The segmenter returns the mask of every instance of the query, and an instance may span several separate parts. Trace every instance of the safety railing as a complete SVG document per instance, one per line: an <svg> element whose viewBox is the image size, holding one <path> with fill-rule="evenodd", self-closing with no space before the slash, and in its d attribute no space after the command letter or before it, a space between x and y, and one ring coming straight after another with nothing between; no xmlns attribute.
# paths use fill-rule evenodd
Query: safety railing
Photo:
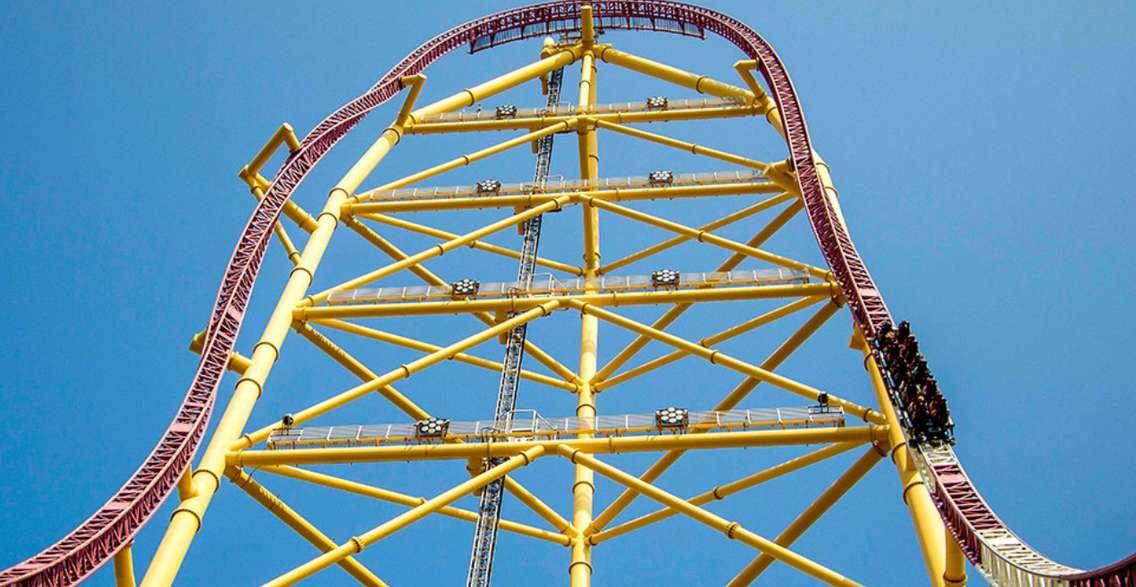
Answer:
<svg viewBox="0 0 1136 587"><path fill-rule="evenodd" d="M597 278L594 284L586 284L584 278L561 279L549 274L536 275L529 284L518 281L482 283L478 285L476 293L467 297L473 298L514 297L545 295L570 295L584 293L585 289L599 293L608 293L655 289L688 289L727 286L802 283L808 283L810 279L808 273L780 268L768 269L680 273L678 283L672 286L661 286L656 284L651 275L607 276ZM338 305L385 302L398 302L437 299L450 299L455 295L450 285L416 285L412 286L392 286L376 288L363 288L333 291L328 297L327 304Z"/></svg>
<svg viewBox="0 0 1136 587"><path fill-rule="evenodd" d="M476 442L564 438L585 434L600 436L642 435L656 433L728 432L759 428L842 427L846 421L843 409L836 406L814 406L810 407L757 408L722 411L690 411L687 425L662 427L657 423L655 414L600 415L594 418L568 417L546 418L530 410L521 410L508 421L481 420L448 422L447 432L443 436L421 437L416 423L402 423L293 428L281 428L272 432L267 441L268 448L278 449L338 446L420 443L459 439L466 442Z"/></svg>

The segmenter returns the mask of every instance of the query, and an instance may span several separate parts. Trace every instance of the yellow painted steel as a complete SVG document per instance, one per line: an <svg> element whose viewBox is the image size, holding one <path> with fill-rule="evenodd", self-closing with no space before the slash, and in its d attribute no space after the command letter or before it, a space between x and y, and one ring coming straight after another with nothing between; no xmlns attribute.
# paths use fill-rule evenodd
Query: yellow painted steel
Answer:
<svg viewBox="0 0 1136 587"><path fill-rule="evenodd" d="M783 211L746 243L747 246L758 247L774 234L798 212L804 207L798 200ZM597 378L602 379L608 376L638 353L651 339L644 335L640 335L625 347L602 368L597 373ZM669 309L651 325L655 329L664 329L672 323L690 308L692 304L679 304ZM734 269L747 257L741 253L734 253L718 266L714 271L729 271Z"/></svg>
<svg viewBox="0 0 1136 587"><path fill-rule="evenodd" d="M529 463L544 453L544 447L531 447L500 464L444 492L385 523L363 534L357 536L305 564L266 583L267 587L277 587L294 584L337 562L398 531L469 493Z"/></svg>
<svg viewBox="0 0 1136 587"><path fill-rule="evenodd" d="M966 565L966 558L955 538L947 532L944 538L946 551L945 556L945 568L943 576L943 583L945 587L963 587L967 584Z"/></svg>
<svg viewBox="0 0 1136 587"><path fill-rule="evenodd" d="M731 369L760 381L766 382L816 402L822 391L725 354L715 349L706 347L674 335L650 327L591 304L570 300L564 300L565 305L577 308L580 312L593 315L605 321L642 334L718 365ZM827 395L829 404L839 406L849 413L875 424L885 424L884 418L880 413L830 393Z"/></svg>
<svg viewBox="0 0 1136 587"><path fill-rule="evenodd" d="M896 467L902 487L902 497L910 512L931 585L943 586L946 569L946 540L947 532L912 458L897 417L889 399L880 370L861 335L857 334L853 340L865 356L864 366L867 370L877 397L877 402L886 420L891 459Z"/></svg>
<svg viewBox="0 0 1136 587"><path fill-rule="evenodd" d="M693 143L672 138L663 135L629 127L601 120L596 120L594 124L598 127L682 150L732 163L764 172L770 166L766 163L723 151L706 147Z"/></svg>
<svg viewBox="0 0 1136 587"><path fill-rule="evenodd" d="M356 221L351 217L346 217L343 222L396 261L402 262L408 260L409 256L396 246ZM527 354L567 381L576 382L578 377L575 372L569 369L531 341L527 337L523 347ZM417 263L411 263L406 269L419 276L429 285L440 286L447 285L446 281L429 270ZM487 325L492 325L499 320L489 313L479 313L474 316Z"/></svg>
<svg viewBox="0 0 1136 587"><path fill-rule="evenodd" d="M394 121L331 190L321 212L314 216L290 200L282 213L309 236L301 248L279 221L273 228L294 268L250 357L233 352L227 368L241 376L197 466L178 483L179 501L142 585L170 585L224 475L324 553L267 584L288 586L336 563L365 585L384 584L352 555L432 513L476 523L479 513L450 505L499 477L510 494L548 523L552 530L502 519L501 530L569 547L568 580L572 587L591 585L593 547L681 513L761 552L729 584L746 585L777 559L829 584L856 585L854 581L788 548L890 449L933 585L966 585L965 557L943 526L915 467L873 360L865 360L880 411L827 393L827 401L868 424L831 428L771 429L692 426L680 433L664 433L652 427L625 428L643 436L615 434L595 426L540 434L527 432L446 436L437 442L407 437L396 443L284 447L270 442L267 450L251 450L282 425L278 422L247 432L247 421L291 328L362 382L293 413L295 426L375 392L417 421L431 414L391 385L447 360L501 372L504 364L465 352L559 309L580 313L578 364L573 370L527 339L524 351L554 375L519 368L519 377L576 394L576 417L595 422L597 394L691 355L743 376L713 409L731 410L763 382L816 402L822 391L773 372L841 308L843 301L829 271L760 248L803 208L792 166L786 161L767 162L628 126L642 123L761 116L784 137L780 113L755 76L755 60L734 63L743 88L596 43L592 6L580 6L580 39L563 45L547 41L538 61L422 107L414 106L427 78L421 74L401 79L407 95ZM381 299L362 304L325 305L332 292L360 287L406 270L433 287L449 283L425 264L460 247L517 260L521 251L489 242L489 237L545 213L579 207L581 256L580 265L536 257L540 267L583 277L581 289L514 296L404 301ZM436 198L387 193L563 131L576 133L581 186L484 195L468 192ZM732 271L748 258L807 273L823 283L766 284L686 283L683 288L642 291L600 289L600 276L695 240L730 251L716 271ZM771 541L700 507L866 444L873 446ZM756 170L763 176L754 180L688 185L639 184L618 188L599 185L598 129ZM256 467L268 473L410 507L406 512L338 545L239 468ZM820 444L826 446L683 500L652 484L688 450ZM399 461L463 461L471 478L429 500L291 465ZM518 130L520 134L368 190L356 191L404 135L487 131ZM447 115L523 83L538 79L577 61L581 69L574 107L493 120L486 113ZM596 103L597 63L604 62L716 97L660 109ZM391 262L320 292L310 293L314 274L339 223L391 258ZM800 298L694 341L665 331L694 304L768 298ZM478 332L444 346L339 319L469 313L484 324ZM623 206L620 202L749 195L774 194L696 227ZM562 515L509 475L549 452L573 462L572 511ZM715 349L718 344L817 304L822 306L757 366ZM603 265L601 261L600 210L675 234ZM317 329L317 325L425 353L420 358L389 370L373 370ZM510 216L460 234L391 213L510 209ZM294 152L302 147L290 126L284 124L239 173L256 199L263 199L270 183L259 172L282 144ZM664 453L638 478L591 455L651 451ZM714 232L781 204L787 205L744 244ZM635 338L599 368L600 323L630 331ZM407 230L440 242L410 255L388 240L383 226ZM667 310L649 326L604 308L665 303ZM607 528L640 494L659 502L664 508ZM602 511L595 513L597 471L625 487ZM814 153L818 176L839 222L844 222L828 165ZM129 546L115 557L116 583L121 586L134 583ZM621 371L652 340L671 347L669 352ZM503 465L484 469L487 458L507 458ZM201 332L189 346L199 353L205 341Z"/></svg>
<svg viewBox="0 0 1136 587"><path fill-rule="evenodd" d="M602 266L597 270L601 274L607 274L616 269L621 268L691 240L693 237L686 235L678 235L642 249ZM781 194L723 216L709 223L700 226L697 230L704 231L715 230L731 224L794 198L793 194Z"/></svg>
<svg viewBox="0 0 1136 587"><path fill-rule="evenodd" d="M858 441L833 444L729 483L715 487L709 491L687 499L690 504L698 506L717 500L721 500L728 496L805 467L836 456L861 445ZM639 517L604 531L589 534L589 541L594 545L644 527L675 515L680 512L670 508L664 508Z"/></svg>
<svg viewBox="0 0 1136 587"><path fill-rule="evenodd" d="M368 219L422 234L448 240L458 238L457 234L395 217L381 214L366 214L361 216ZM521 259L521 252L478 240L468 244L469 247L516 259ZM538 265L575 275L582 275L583 271L581 267L547 259L537 255L534 262Z"/></svg>
<svg viewBox="0 0 1136 587"><path fill-rule="evenodd" d="M571 533L572 524L558 513L551 507L511 478L505 477L505 489L520 501L548 522L561 533L566 535ZM567 546L571 546L572 541L570 537L563 543Z"/></svg>
<svg viewBox="0 0 1136 587"><path fill-rule="evenodd" d="M336 547L334 542L298 513L246 473L238 469L231 467L226 470L226 475L231 481L297 533L324 553ZM337 562L341 567L362 584L374 587L385 587L385 583L364 566L352 557L347 557Z"/></svg>
<svg viewBox="0 0 1136 587"><path fill-rule="evenodd" d="M622 206L595 197L583 197L584 202L614 213L648 224L696 239L700 241L715 245L786 268L805 272L820 279L831 279L830 272L811 265L758 249L714 234L704 230L700 230L675 222L666 220L656 216Z"/></svg>
<svg viewBox="0 0 1136 587"><path fill-rule="evenodd" d="M587 199L610 201L630 201L776 193L782 192L784 188L770 180L681 186L596 189L592 191L580 191L536 193L521 195L462 197L388 201L373 201L347 205L346 209L351 213L360 215L369 213L431 211L470 209L526 207L546 203L568 197L565 201L574 203Z"/></svg>
<svg viewBox="0 0 1136 587"><path fill-rule="evenodd" d="M781 546L746 529L736 522L731 522L624 472L578 450L565 445L559 445L556 450L562 455L576 463L587 467L615 481L639 492L689 517L724 533L728 538L738 540L798 569L805 573L831 585L856 586L860 584L844 576Z"/></svg>
<svg viewBox="0 0 1136 587"><path fill-rule="evenodd" d="M700 345L708 347L740 335L823 301L828 298L818 296L802 298L722 331L703 338L699 341ZM606 391L633 378L654 370L678 360L687 355L686 351L680 349L646 362L638 366L620 373L607 379L597 381L595 385L598 389Z"/></svg>
<svg viewBox="0 0 1136 587"><path fill-rule="evenodd" d="M595 492L594 473L590 468L576 466L572 488L573 504L572 524L574 536L568 570L570 587L586 587L590 585L593 569L591 563L591 546L581 532L591 524ZM599 337L598 322L595 318L581 314L579 357L579 385L576 410L576 416L586 422L597 417L596 399L592 384L596 372ZM597 71L593 49L594 39L591 6L581 6L582 40L586 48L581 64L581 72L577 104L581 111L590 113L596 103L595 79ZM585 203L582 207L583 264L586 287L595 285L601 258L598 210L592 205ZM596 126L590 121L577 127L580 176L589 186L599 179L599 159ZM589 435L582 435L582 439L588 439Z"/></svg>
<svg viewBox="0 0 1136 587"><path fill-rule="evenodd" d="M376 374L359 361L322 334L307 324L293 324L296 331L315 346L326 353L330 357L365 382L369 382L378 378ZM385 384L376 389L381 395L406 414L415 420L429 417L429 413L390 385Z"/></svg>
<svg viewBox="0 0 1136 587"><path fill-rule="evenodd" d="M662 110L623 110L597 111L591 114L579 109L570 114L537 116L495 120L496 119L460 121L423 121L406 130L406 134L419 134L423 135L449 133L519 130L532 130L574 118L581 118L593 121L603 121L621 124L631 124L737 118L762 115L766 113L765 107L756 104L721 106L677 108Z"/></svg>
<svg viewBox="0 0 1136 587"><path fill-rule="evenodd" d="M765 105L765 115L767 120L783 138L785 135L778 109L758 83L752 72L756 70L758 65L756 60L743 60L735 63L734 68L750 90L758 97L758 101Z"/></svg>
<svg viewBox="0 0 1136 587"><path fill-rule="evenodd" d="M578 119L570 119L565 121L559 122L471 153L465 154L446 162L415 173L373 189L367 192L381 192L401 188L438 175L447 171L464 166L521 145L527 144L549 134L566 131L575 127ZM355 196L351 203L365 201L365 196Z"/></svg>
<svg viewBox="0 0 1136 587"><path fill-rule="evenodd" d="M390 490L348 480L317 472L284 465L262 467L257 470L315 484L397 504L414 507L427 502L426 498L413 496ZM502 518L499 526L503 530L567 546L571 540L563 533L556 533ZM446 506L436 510L438 514L475 523L479 515L475 512L451 506Z"/></svg>
<svg viewBox="0 0 1136 587"><path fill-rule="evenodd" d="M392 383L409 377L415 373L441 361L446 360L460 352L496 337L501 333L539 317L546 315L560 305L557 301L549 301L484 330L413 361L402 365L382 375L294 413L294 422L298 425L324 414ZM243 448L264 441L279 424L271 424L244 436L232 445L238 448Z"/></svg>
<svg viewBox="0 0 1136 587"><path fill-rule="evenodd" d="M533 295L525 297L508 297L484 299L459 299L448 301L438 301L340 305L296 308L294 315L297 320L323 320L331 318L348 318L470 313L492 311L523 311L542 304L552 298L563 303L576 302L600 306L621 306L678 303L709 302L815 296L834 296L839 292L833 283L820 283L746 286L646 291L618 291L571 295Z"/></svg>
<svg viewBox="0 0 1136 587"><path fill-rule="evenodd" d="M760 364L761 368L770 371L774 370L822 326L838 309L837 305L829 302L820 309ZM633 501L639 494L628 488L595 518L590 531L597 531L605 526ZM727 410L735 407L762 381L748 376L715 406L715 410ZM644 482L653 482L682 456L683 450L669 452L661 457L647 469L641 477Z"/></svg>
<svg viewBox="0 0 1136 587"><path fill-rule="evenodd" d="M133 566L132 549L133 544L131 543L122 548L119 552L115 554L113 563L115 576L115 583L116 587L135 587L135 579Z"/></svg>
<svg viewBox="0 0 1136 587"><path fill-rule="evenodd" d="M299 151L301 144L290 124L284 122L274 133L266 143L254 156L250 163L237 172L239 177L251 186L256 183L255 179L259 172L279 147L286 144L291 152Z"/></svg>
<svg viewBox="0 0 1136 587"><path fill-rule="evenodd" d="M609 46L599 48L597 57L603 61L653 77L692 89L698 92L724 98L738 99L763 109L771 105L767 97L755 95L752 91L718 81L706 76L693 73L617 50Z"/></svg>
<svg viewBox="0 0 1136 587"><path fill-rule="evenodd" d="M302 262L293 269L264 331L255 347L248 367L240 380L211 437L193 477L193 495L178 505L143 580L144 586L164 586L172 583L213 496L219 486L229 445L239 438L290 327L292 310L305 296L324 252L339 221L342 205L401 138L403 128L417 116L460 108L561 67L577 59L578 50L573 47L415 111L408 113L417 94L415 80L409 78L404 80L412 89L400 114L331 190L323 210L317 218L317 224L302 251Z"/></svg>
<svg viewBox="0 0 1136 587"><path fill-rule="evenodd" d="M295 465L423 460L461 460L473 458L509 457L533 447L549 448L561 444L590 454L778 446L849 442L867 442L885 435L883 428L875 426L848 426L832 428L815 428L686 434L661 434L638 436L541 440L511 440L499 442L426 444L273 450L236 450L228 454L230 464L241 467L259 467L267 465Z"/></svg>
<svg viewBox="0 0 1136 587"><path fill-rule="evenodd" d="M440 350L441 346L421 341L411 338L339 320L312 320L319 324L342 331L404 347L427 352L434 352ZM577 386L573 383L524 369L520 369L519 375L523 378L546 385L574 392ZM501 371L502 363L463 353L457 353L452 358L453 360L495 371ZM367 379L375 378L372 374Z"/></svg>
<svg viewBox="0 0 1136 587"><path fill-rule="evenodd" d="M357 288L432 258L440 256L451 250L467 245L472 242L546 212L559 208L572 197L565 195L510 216L463 235L455 239L451 239L399 261L390 264L361 276L342 283L307 298L304 303L311 305L324 302L332 291Z"/></svg>
<svg viewBox="0 0 1136 587"><path fill-rule="evenodd" d="M796 540L880 460L882 453L878 447L872 447L865 453L777 536L774 541L781 546L788 547ZM757 557L729 582L729 587L738 587L752 583L775 559L768 554L764 553Z"/></svg>

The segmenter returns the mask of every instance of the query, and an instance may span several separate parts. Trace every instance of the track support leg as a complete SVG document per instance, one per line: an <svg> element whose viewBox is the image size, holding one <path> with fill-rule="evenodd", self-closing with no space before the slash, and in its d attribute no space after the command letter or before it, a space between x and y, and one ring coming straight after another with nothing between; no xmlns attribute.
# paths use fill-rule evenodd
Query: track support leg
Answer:
<svg viewBox="0 0 1136 587"><path fill-rule="evenodd" d="M121 549L114 557L114 561L115 583L116 587L135 587L135 581L132 556L132 542Z"/></svg>
<svg viewBox="0 0 1136 587"><path fill-rule="evenodd" d="M572 488L573 500L572 524L575 530L571 550L569 573L571 587L587 587L592 584L591 545L583 531L592 524L595 487L593 470L577 464ZM576 414L578 418L596 418L594 383L597 367L598 319L581 313L581 327L579 369L579 383ZM581 78L579 83L578 102L581 111L591 112L596 100L595 86L596 68L591 6L585 4L581 8L582 40L585 52L581 60ZM594 285L600 263L598 209L586 203L583 207L583 257L586 288ZM598 158L596 128L592 121L577 127L581 178L593 182L598 176Z"/></svg>
<svg viewBox="0 0 1136 587"><path fill-rule="evenodd" d="M943 587L946 570L946 529L935 507L911 456L896 415L889 398L880 370L861 335L854 336L854 345L865 354L865 367L869 373L880 409L888 424L888 435L891 446L891 458L897 469L902 487L902 497L910 512L922 552L930 583L934 587Z"/></svg>

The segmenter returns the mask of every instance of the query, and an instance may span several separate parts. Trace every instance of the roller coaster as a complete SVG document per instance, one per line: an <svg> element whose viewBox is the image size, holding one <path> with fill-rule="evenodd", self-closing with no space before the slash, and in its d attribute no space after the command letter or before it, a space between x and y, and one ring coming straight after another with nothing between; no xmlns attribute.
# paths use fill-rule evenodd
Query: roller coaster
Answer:
<svg viewBox="0 0 1136 587"><path fill-rule="evenodd" d="M134 585L131 542L167 498L176 493L179 502L141 584L172 585L216 491L227 477L319 549L320 555L266 583L291 585L336 564L364 585L385 584L353 555L432 513L476 523L468 585L488 585L498 528L567 547L569 584L590 585L593 551L606 541L673 515L685 515L755 549L755 557L729 584L749 584L776 560L828 584L855 585L856 581L790 549L793 542L885 455L895 465L931 585L964 585L967 562L993 585L1119 587L1136 585L1136 555L1098 569L1083 570L1052 561L1019 538L986 503L954 452L955 432L947 402L908 322L895 322L848 233L828 167L813 147L796 90L775 50L749 26L715 10L664 0L560 0L493 13L448 30L417 48L362 94L332 113L301 139L285 124L239 174L258 201L229 260L206 327L192 341L201 361L174 420L141 466L105 504L60 541L0 574L0 585L71 585L113 561L118 585ZM865 454L775 539L766 538L701 506L865 444ZM293 330L360 379L361 383L254 430L245 427L286 337ZM745 377L721 402L700 412L676 405L628 415L598 414L597 395L688 356ZM333 541L249 475L254 470L377 497L409 507L404 514L342 542ZM872 408L773 372L830 317L846 308L854 325L851 347L861 354L877 406ZM654 481L687 451L825 443L821 449L686 500L664 490ZM497 409L483 421L461 422L427 411L392 385L447 360L502 373ZM620 30L724 38L740 51L737 86L621 51L598 37ZM538 61L416 109L428 65L459 47L474 53L527 39L544 39ZM464 464L469 478L431 499L414 498L311 471L302 465L450 459ZM784 140L788 157L768 163L636 128L642 122L761 118ZM407 135L520 130L517 136L372 189L359 189L375 167ZM290 198L319 161L370 112L403 94L396 118L333 188L322 211L311 215ZM598 131L617 133L738 166L744 170L692 174L650 169L638 176L600 177L597 152ZM269 321L249 357L237 353L236 342L270 240L276 235L293 266ZM337 228L347 227L390 257L392 262L321 292L310 291L317 268ZM789 303L698 341L665 331L688 308L701 304L789 298ZM417 183L525 144L539 154L532 182L487 180L470 185L434 188ZM596 104L595 77L598 63L610 64L706 95L689 101L652 96L640 102ZM359 324L348 319L468 314L486 328L453 344L437 345ZM464 248L517 260L517 281L446 280L426 268L424 262ZM572 513L564 517L514 479L514 473L545 457L558 457L573 468ZM714 197L750 197L769 197L698 228L650 213L629 204ZM720 349L719 343L813 306L817 313L758 365ZM599 254L600 212L674 233L672 238L603 265ZM533 79L557 95L564 68L580 66L579 100L565 106L552 97L544 107L462 110ZM524 335L527 326L559 311L580 316L580 368L568 368ZM583 265L540 258L537 249L542 215L570 211L580 213ZM684 273L665 266L648 274L622 275L617 270L690 242L726 250L731 256L715 269ZM375 372L318 330L317 325L424 353L416 360ZM765 242L802 209L827 267L818 267L762 249ZM308 422L366 395L386 398L409 418L409 422L312 425ZM510 215L462 235L411 222L401 212L506 209ZM515 410L521 380L575 395L576 414L552 416ZM548 177L553 135L576 134L580 158L579 180ZM807 399L808 406L737 408L759 383ZM782 211L745 243L721 235L718 229L780 205ZM596 455L661 450L663 457L636 476L599 459ZM596 362L600 322L636 337L603 367ZM406 254L371 226L407 229L438 241L418 253ZM499 512L506 493L552 525L550 530L502 519ZM207 443L205 436L223 374L229 369L240 379ZM597 472L626 488L600 513L593 512ZM657 501L664 509L611 527L617 516L640 496ZM621 306L668 305L652 325L619 314ZM671 353L618 373L650 341L672 348ZM524 239L520 251L489 242L486 238L515 226ZM465 352L492 339L507 347L500 362ZM414 273L426 285L365 287L386 277ZM271 180L259 173L281 146L289 153ZM288 219L309 236L300 249L283 225ZM471 493L481 496L478 512L451 505ZM548 371L524 369L525 357ZM743 261L764 263L755 269L738 269Z"/></svg>

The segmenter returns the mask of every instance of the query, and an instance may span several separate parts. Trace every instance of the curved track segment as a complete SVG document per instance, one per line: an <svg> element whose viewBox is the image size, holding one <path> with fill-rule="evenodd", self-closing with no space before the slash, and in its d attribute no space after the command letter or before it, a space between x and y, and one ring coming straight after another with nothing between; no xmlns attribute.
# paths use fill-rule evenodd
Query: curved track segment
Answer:
<svg viewBox="0 0 1136 587"><path fill-rule="evenodd" d="M0 573L1 585L69 585L85 579L127 545L173 489L190 462L205 431L225 366L234 346L271 231L286 201L318 161L372 110L391 99L403 88L399 78L420 72L439 57L465 44L475 51L512 41L579 29L579 0L562 0L500 12L462 24L428 41L401 61L368 90L327 117L304 138L299 149L282 166L242 232L226 270L213 307L201 359L191 385L171 425L142 465L108 502L63 539L33 557ZM810 223L859 328L869 338L892 319L819 176L801 106L786 69L770 45L748 26L719 12L687 4L653 0L595 0L591 3L600 28L648 30L700 37L708 30L730 41L751 59L756 59L779 112ZM1008 585L1068 585L1080 587L1136 586L1136 555L1097 570L1084 572L1051 561L1022 542L987 506L949 446L916 450L920 468L944 522L971 561L994 583Z"/></svg>

